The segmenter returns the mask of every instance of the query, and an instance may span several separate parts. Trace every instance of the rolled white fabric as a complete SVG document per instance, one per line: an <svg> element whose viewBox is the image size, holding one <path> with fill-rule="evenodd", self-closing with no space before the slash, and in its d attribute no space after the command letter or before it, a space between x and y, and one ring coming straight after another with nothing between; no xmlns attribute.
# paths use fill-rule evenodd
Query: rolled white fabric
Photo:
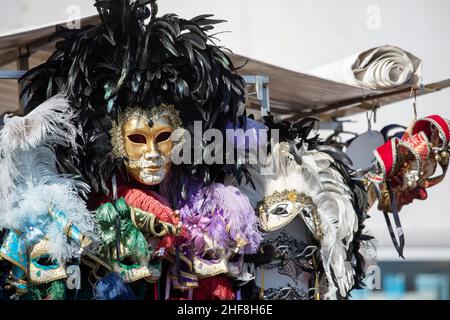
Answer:
<svg viewBox="0 0 450 320"><path fill-rule="evenodd" d="M393 46L385 45L368 50L351 56L333 63L320 67L309 72L312 75L334 81L362 88L374 90L385 90L403 86L416 85L420 84L422 74L422 61L418 58L410 53L400 48Z"/></svg>

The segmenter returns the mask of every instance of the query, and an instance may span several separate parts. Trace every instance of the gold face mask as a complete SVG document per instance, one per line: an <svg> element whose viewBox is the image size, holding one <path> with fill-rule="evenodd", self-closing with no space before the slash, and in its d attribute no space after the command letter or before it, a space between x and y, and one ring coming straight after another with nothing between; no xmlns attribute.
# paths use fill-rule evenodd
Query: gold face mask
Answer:
<svg viewBox="0 0 450 320"><path fill-rule="evenodd" d="M66 267L51 259L48 250L49 242L45 239L37 243L32 249L29 256L30 260L29 265L29 279L31 283L36 284L43 284L66 278L67 278Z"/></svg>
<svg viewBox="0 0 450 320"><path fill-rule="evenodd" d="M155 185L162 182L170 169L171 163L171 154L174 144L179 141L172 136L173 131L181 127L181 121L179 117L179 113L173 105L162 105L147 110L139 107L127 108L124 112L119 115L119 124L113 123L111 132L114 156L118 158L125 158L125 165L130 176L135 180L146 185Z"/></svg>

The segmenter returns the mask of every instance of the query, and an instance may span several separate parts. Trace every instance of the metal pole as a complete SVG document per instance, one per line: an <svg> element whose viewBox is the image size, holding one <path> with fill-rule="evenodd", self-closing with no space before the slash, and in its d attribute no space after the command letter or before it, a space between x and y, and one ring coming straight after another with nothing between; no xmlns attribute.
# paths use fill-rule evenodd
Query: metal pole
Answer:
<svg viewBox="0 0 450 320"><path fill-rule="evenodd" d="M269 78L266 76L258 75L254 76L246 75L242 77L247 84L254 84L256 88L256 93L257 99L261 105L261 117L266 116L270 114L270 106L269 83Z"/></svg>
<svg viewBox="0 0 450 320"><path fill-rule="evenodd" d="M19 79L22 75L26 73L26 70L0 70L0 79L4 79L8 80Z"/></svg>

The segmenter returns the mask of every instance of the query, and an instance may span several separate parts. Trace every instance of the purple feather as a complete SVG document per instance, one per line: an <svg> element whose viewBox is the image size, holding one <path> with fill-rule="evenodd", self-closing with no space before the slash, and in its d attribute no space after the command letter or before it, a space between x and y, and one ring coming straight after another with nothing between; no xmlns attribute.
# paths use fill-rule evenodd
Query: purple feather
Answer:
<svg viewBox="0 0 450 320"><path fill-rule="evenodd" d="M242 240L245 244L238 252L247 254L256 252L262 239L262 236L258 229L259 222L247 197L243 194L235 187L214 183L209 186L199 189L180 210L181 218L187 229L191 232L192 240L191 240L196 252L200 252L204 244L203 234L206 234L216 241L218 245L232 249L236 248L238 239Z"/></svg>

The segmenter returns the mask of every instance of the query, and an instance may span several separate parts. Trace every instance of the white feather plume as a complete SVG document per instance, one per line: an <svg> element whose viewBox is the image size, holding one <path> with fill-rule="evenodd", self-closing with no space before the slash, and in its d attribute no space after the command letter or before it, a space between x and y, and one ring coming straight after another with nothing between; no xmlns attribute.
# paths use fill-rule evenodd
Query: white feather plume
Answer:
<svg viewBox="0 0 450 320"><path fill-rule="evenodd" d="M56 95L44 102L24 117L5 115L4 120L4 126L1 131L0 138L0 144L3 149L8 150L26 150L36 147L44 142L54 144L76 148L76 139L78 131L72 122L76 114L70 105L64 94L62 93Z"/></svg>
<svg viewBox="0 0 450 320"><path fill-rule="evenodd" d="M369 266L377 265L377 253L376 246L377 248L377 243L376 239L371 239L373 240L366 241L362 241L360 244L359 253L360 253L364 260L364 265L366 270ZM368 227L364 227L362 234L368 236L371 234L367 228Z"/></svg>
<svg viewBox="0 0 450 320"><path fill-rule="evenodd" d="M76 150L76 138L79 132L73 124L72 121L76 115L65 96L61 93L49 99L40 105L27 115L23 117L17 116L5 115L4 120L4 125L0 131L0 178L2 182L0 186L0 211L5 212L10 210L14 204L14 199L16 192L15 188L17 184L14 180L19 176L18 166L21 162L20 155L42 144L52 144L71 147Z"/></svg>

